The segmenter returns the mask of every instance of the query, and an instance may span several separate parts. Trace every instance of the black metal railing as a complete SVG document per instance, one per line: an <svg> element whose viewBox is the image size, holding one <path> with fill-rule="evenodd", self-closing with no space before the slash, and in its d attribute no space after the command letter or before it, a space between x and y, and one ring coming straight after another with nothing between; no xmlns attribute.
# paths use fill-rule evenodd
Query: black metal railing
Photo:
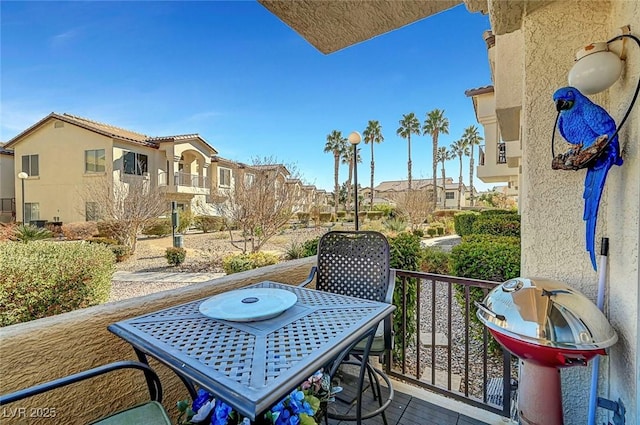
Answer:
<svg viewBox="0 0 640 425"><path fill-rule="evenodd" d="M396 297L401 317L396 317L394 355L386 363L388 375L415 385L456 399L473 406L507 417L511 416L512 379L518 379L512 375L518 368L512 368L512 356L506 351L501 352L486 328L472 318L475 313L474 299L483 298L498 283L494 282L401 270L396 270ZM407 300L415 300L415 309L407 307ZM415 333L409 336L406 331L415 326ZM406 312L415 310L411 317Z"/></svg>
<svg viewBox="0 0 640 425"><path fill-rule="evenodd" d="M497 163L500 164L505 164L507 163L506 150L506 143L502 142L497 144L498 150L497 148L498 154Z"/></svg>

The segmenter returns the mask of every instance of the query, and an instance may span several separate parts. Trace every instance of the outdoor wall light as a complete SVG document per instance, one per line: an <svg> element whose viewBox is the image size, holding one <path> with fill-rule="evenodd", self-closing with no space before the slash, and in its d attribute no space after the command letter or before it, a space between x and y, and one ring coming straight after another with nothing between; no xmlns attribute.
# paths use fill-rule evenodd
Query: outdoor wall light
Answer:
<svg viewBox="0 0 640 425"><path fill-rule="evenodd" d="M568 77L569 85L576 88L586 95L596 94L609 88L619 79L623 69L623 60L619 55L609 49L611 43L629 38L633 39L640 47L640 39L629 33L624 33L606 42L598 42L592 43L580 49L576 54L576 62L570 71ZM622 55L624 55L624 43L622 49Z"/></svg>
<svg viewBox="0 0 640 425"><path fill-rule="evenodd" d="M356 131L349 133L348 139L349 143L353 146L354 176L354 210L355 218L354 216L355 230L358 231L359 229L358 204L358 192L357 169L357 145L361 142L362 138L361 134Z"/></svg>

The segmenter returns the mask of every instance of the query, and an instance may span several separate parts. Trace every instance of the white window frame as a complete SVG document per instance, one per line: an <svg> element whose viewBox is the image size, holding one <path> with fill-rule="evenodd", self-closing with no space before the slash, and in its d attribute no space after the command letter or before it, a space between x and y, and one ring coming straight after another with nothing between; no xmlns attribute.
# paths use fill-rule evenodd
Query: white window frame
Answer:
<svg viewBox="0 0 640 425"><path fill-rule="evenodd" d="M445 194L445 199L447 200L451 200L456 199L455 196L456 191L446 191Z"/></svg>
<svg viewBox="0 0 640 425"><path fill-rule="evenodd" d="M34 177L39 176L39 154L33 154L29 155L22 155L22 171L27 173L30 177ZM25 165L25 159L28 162Z"/></svg>
<svg viewBox="0 0 640 425"><path fill-rule="evenodd" d="M26 223L22 224L27 224L31 222L31 221L40 220L40 210L38 202L25 202L24 205L25 211L24 211Z"/></svg>
<svg viewBox="0 0 640 425"><path fill-rule="evenodd" d="M231 181L232 171L230 168L220 167L218 169L218 186L227 188L231 187ZM223 177L223 173L228 174L228 178L226 179ZM225 180L228 180L228 182L225 182Z"/></svg>

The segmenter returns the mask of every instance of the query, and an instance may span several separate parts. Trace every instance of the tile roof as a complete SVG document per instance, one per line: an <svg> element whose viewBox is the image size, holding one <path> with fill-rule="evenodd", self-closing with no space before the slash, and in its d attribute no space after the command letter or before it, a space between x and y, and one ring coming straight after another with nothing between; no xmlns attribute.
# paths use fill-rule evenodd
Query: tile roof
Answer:
<svg viewBox="0 0 640 425"><path fill-rule="evenodd" d="M192 139L196 138L200 140L215 153L217 152L207 141L197 134L188 134L169 136L151 137L147 135L122 128L66 113L60 114L53 112L10 140L6 145L12 145L18 142L22 138L27 135L49 119L57 119L78 126L105 136L157 149L162 141L171 141Z"/></svg>
<svg viewBox="0 0 640 425"><path fill-rule="evenodd" d="M484 86L467 90L465 91L465 95L468 97L489 93L493 93L494 91L494 86L492 85L486 85L488 86Z"/></svg>
<svg viewBox="0 0 640 425"><path fill-rule="evenodd" d="M11 150L5 149L4 147L0 147L0 154L4 155L8 155L13 156L14 154L15 153Z"/></svg>
<svg viewBox="0 0 640 425"><path fill-rule="evenodd" d="M375 187L375 192L384 192L391 191L400 192L408 190L408 180L398 180L396 181L383 181ZM412 179L412 187L416 189L421 189L431 185L432 183L432 179ZM448 177L445 182L445 189L458 189L458 183L453 181L453 179ZM442 187L442 178L437 178L436 184L440 187ZM463 182L463 188L467 188L466 187Z"/></svg>

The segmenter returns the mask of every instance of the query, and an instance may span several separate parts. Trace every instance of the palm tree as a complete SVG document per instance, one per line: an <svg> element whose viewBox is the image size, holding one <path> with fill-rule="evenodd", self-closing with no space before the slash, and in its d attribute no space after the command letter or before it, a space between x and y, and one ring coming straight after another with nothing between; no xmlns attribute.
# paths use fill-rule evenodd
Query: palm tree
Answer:
<svg viewBox="0 0 640 425"><path fill-rule="evenodd" d="M474 204L474 190L473 183L474 161L474 145L479 145L483 138L479 134L477 126L472 125L465 129L462 137L470 149L470 189L471 193L470 197L471 205L472 207Z"/></svg>
<svg viewBox="0 0 640 425"><path fill-rule="evenodd" d="M365 144L371 144L371 187L370 202L369 209L371 210L373 206L374 192L374 170L375 166L374 159L374 143L380 143L384 141L384 137L382 134L382 130L380 125L377 120L370 120L366 128L363 133L364 141Z"/></svg>
<svg viewBox="0 0 640 425"><path fill-rule="evenodd" d="M443 195L443 208L446 208L446 182L445 161L455 158L455 154L447 149L448 148L444 146L440 146L442 147L438 147L437 154L437 161L441 163L442 167L441 168L442 175Z"/></svg>
<svg viewBox="0 0 640 425"><path fill-rule="evenodd" d="M449 121L444 115L444 110L435 109L427 113L423 127L423 134L430 134L432 138L433 148L433 156L432 160L433 164L432 176L433 180L433 208L435 211L437 198L436 194L437 192L436 186L437 182L437 165L438 161L437 157L438 147L438 140L439 134L448 134L449 126Z"/></svg>
<svg viewBox="0 0 640 425"><path fill-rule="evenodd" d="M457 209L460 210L461 206L462 184L462 156L469 156L469 148L464 139L459 139L451 144L450 149L453 156L458 156L460 162L459 175L458 198L458 202Z"/></svg>
<svg viewBox="0 0 640 425"><path fill-rule="evenodd" d="M351 188L353 176L354 163L353 160L354 159L353 150L348 144L345 149L342 153L342 158L341 163L348 166L348 178L346 182L346 189L345 210L349 211L349 207L351 202L351 194L352 196Z"/></svg>
<svg viewBox="0 0 640 425"><path fill-rule="evenodd" d="M407 140L408 144L408 189L410 192L412 185L412 176L411 171L412 167L411 156L411 134L421 135L420 127L420 123L418 119L413 112L407 114L403 114L403 118L399 122L400 127L397 130L397 135Z"/></svg>
<svg viewBox="0 0 640 425"><path fill-rule="evenodd" d="M343 137L340 131L334 130L326 137L326 143L324 149L324 153L331 152L334 157L334 211L337 216L339 195L340 188L339 187L339 165L342 152L347 149L347 138Z"/></svg>

